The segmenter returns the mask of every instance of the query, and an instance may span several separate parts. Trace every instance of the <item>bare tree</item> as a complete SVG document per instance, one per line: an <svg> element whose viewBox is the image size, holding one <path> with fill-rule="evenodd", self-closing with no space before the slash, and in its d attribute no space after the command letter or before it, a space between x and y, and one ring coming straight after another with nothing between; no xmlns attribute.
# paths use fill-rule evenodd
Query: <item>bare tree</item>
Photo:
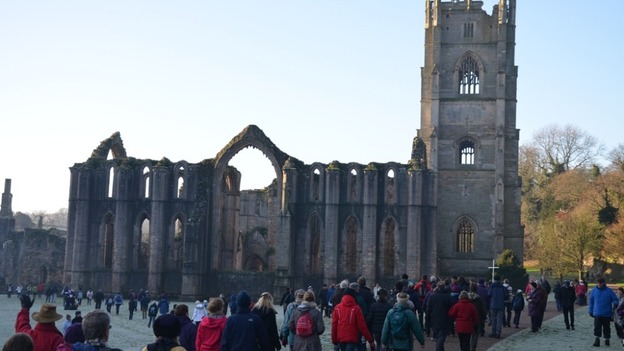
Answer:
<svg viewBox="0 0 624 351"><path fill-rule="evenodd" d="M546 127L538 131L534 136L531 145L537 150L538 154L537 166L548 174L559 174L569 170L581 167L589 167L595 160L600 155L604 152L604 146L597 139L586 132L573 125L565 125L564 127L554 124Z"/></svg>
<svg viewBox="0 0 624 351"><path fill-rule="evenodd" d="M624 144L619 144L617 147L610 151L608 155L608 159L610 160L613 166L622 171L624 171Z"/></svg>

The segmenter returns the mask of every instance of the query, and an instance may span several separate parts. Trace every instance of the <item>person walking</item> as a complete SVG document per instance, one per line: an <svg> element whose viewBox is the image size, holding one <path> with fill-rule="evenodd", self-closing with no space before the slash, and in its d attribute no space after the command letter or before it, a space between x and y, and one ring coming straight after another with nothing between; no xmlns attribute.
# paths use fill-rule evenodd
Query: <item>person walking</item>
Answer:
<svg viewBox="0 0 624 351"><path fill-rule="evenodd" d="M323 334L325 329L322 313L317 308L315 301L315 294L311 291L305 291L302 303L294 310L292 316L289 321L289 329L291 333L295 335L295 340L292 349L294 351L313 351L322 349L321 343L319 335Z"/></svg>
<svg viewBox="0 0 624 351"><path fill-rule="evenodd" d="M611 326L610 328L611 319L613 315L613 307L619 305L619 300L612 289L608 288L605 282L605 278L601 276L597 278L597 284L591 291L589 297L589 303L588 310L589 314L594 320L594 332L595 340L592 346L596 347L600 347L600 337L604 337L604 346L610 346Z"/></svg>
<svg viewBox="0 0 624 351"><path fill-rule="evenodd" d="M470 351L470 346L471 336L479 322L479 314L473 303L470 301L469 295L465 290L459 293L459 299L457 303L451 307L450 311L448 312L449 316L455 319L455 329L458 335L461 351Z"/></svg>
<svg viewBox="0 0 624 351"><path fill-rule="evenodd" d="M424 350L425 343L425 337L417 316L411 309L409 303L409 296L404 292L397 293L397 302L392 309L388 311L387 315L384 322L381 335L381 343L386 349L396 351L409 351L413 350L413 342L412 333Z"/></svg>
<svg viewBox="0 0 624 351"><path fill-rule="evenodd" d="M352 351L359 350L360 344L360 336L362 336L369 342L371 351L375 350L375 342L367 327L362 311L356 301L356 292L350 288L346 288L340 302L336 305L332 314L331 333L331 342L342 351Z"/></svg>
<svg viewBox="0 0 624 351"><path fill-rule="evenodd" d="M444 345L446 337L449 332L450 320L448 313L453 304L450 294L450 289L443 281L439 281L436 287L428 299L427 306L426 315L431 317L431 326L433 333L432 337L436 342L436 351L444 351Z"/></svg>
<svg viewBox="0 0 624 351"><path fill-rule="evenodd" d="M220 351L222 333L227 319L224 312L225 302L220 298L212 298L208 304L207 309L209 315L202 319L197 329L196 342L195 347L197 351Z"/></svg>
<svg viewBox="0 0 624 351"><path fill-rule="evenodd" d="M489 288L488 295L490 299L490 306L491 326L492 328L489 337L500 338L504 321L505 300L509 299L507 289L501 284L499 275L494 275L493 281Z"/></svg>
<svg viewBox="0 0 624 351"><path fill-rule="evenodd" d="M121 293L117 293L114 298L114 302L116 310L116 315L119 315L119 311L120 307L123 303L123 299L121 295Z"/></svg>
<svg viewBox="0 0 624 351"><path fill-rule="evenodd" d="M367 326L373 335L375 339L376 345L382 345L381 340L381 336L386 317L388 313L393 307L392 305L387 302L387 297L388 293L386 289L381 288L377 292L377 301L371 305L367 318Z"/></svg>
<svg viewBox="0 0 624 351"><path fill-rule="evenodd" d="M223 331L221 343L221 351L246 351L267 350L271 349L271 343L261 318L250 311L251 300L246 291L242 291L236 296L237 309L235 313L228 317Z"/></svg>
<svg viewBox="0 0 624 351"><path fill-rule="evenodd" d="M271 294L267 292L263 292L251 311L254 314L258 315L261 319L268 335L271 347L271 350L281 350L281 345L277 327L276 316L277 312L273 304L273 299Z"/></svg>
<svg viewBox="0 0 624 351"><path fill-rule="evenodd" d="M565 325L567 330L574 330L574 306L576 299L576 295L574 287L571 286L569 280L565 280L563 284L559 289L560 301L560 305L563 312Z"/></svg>
<svg viewBox="0 0 624 351"><path fill-rule="evenodd" d="M617 293L619 300L618 306L614 312L614 324L616 328L616 332L623 346L624 346L624 288L620 287L617 289Z"/></svg>
<svg viewBox="0 0 624 351"><path fill-rule="evenodd" d="M533 281L530 283L532 287L528 296L527 295L528 309L528 313L530 317L531 321L531 332L538 332L540 327L541 307L542 303L541 302L542 294L538 291L536 282Z"/></svg>
<svg viewBox="0 0 624 351"><path fill-rule="evenodd" d="M515 328L519 328L519 322L521 314L525 306L524 298L522 289L518 289L512 301L512 308L514 311L514 317L513 321L515 326Z"/></svg>

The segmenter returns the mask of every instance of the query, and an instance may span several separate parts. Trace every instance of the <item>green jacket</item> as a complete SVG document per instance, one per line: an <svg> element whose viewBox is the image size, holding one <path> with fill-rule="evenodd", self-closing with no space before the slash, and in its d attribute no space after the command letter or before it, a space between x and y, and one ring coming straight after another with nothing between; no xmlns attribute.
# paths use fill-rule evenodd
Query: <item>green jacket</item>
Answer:
<svg viewBox="0 0 624 351"><path fill-rule="evenodd" d="M422 346L425 342L425 338L419 322L414 312L410 310L408 305L406 304L397 303L391 310L389 310L384 323L381 336L381 343L387 348L393 350L407 350L411 351L413 348L413 339L410 334L413 334ZM407 318L407 322L405 327L409 329L406 333L410 336L404 340L394 340L392 337L391 324L390 320L391 316L394 312L399 313L404 313Z"/></svg>

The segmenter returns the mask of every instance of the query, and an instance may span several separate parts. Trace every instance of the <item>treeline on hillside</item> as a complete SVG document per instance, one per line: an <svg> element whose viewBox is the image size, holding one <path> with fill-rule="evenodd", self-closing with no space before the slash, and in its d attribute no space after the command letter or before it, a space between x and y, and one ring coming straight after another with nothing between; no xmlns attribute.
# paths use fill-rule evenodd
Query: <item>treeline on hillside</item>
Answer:
<svg viewBox="0 0 624 351"><path fill-rule="evenodd" d="M624 245L624 219L619 211L624 201L624 143L609 151L594 137L574 126L551 125L538 131L528 145L521 146L519 157L519 174L522 178L522 221L525 226L525 259L538 259L541 267L550 270L558 277L571 274L581 275L596 259L611 263L622 263L621 250ZM607 160L608 164L601 166L597 165L600 159Z"/></svg>

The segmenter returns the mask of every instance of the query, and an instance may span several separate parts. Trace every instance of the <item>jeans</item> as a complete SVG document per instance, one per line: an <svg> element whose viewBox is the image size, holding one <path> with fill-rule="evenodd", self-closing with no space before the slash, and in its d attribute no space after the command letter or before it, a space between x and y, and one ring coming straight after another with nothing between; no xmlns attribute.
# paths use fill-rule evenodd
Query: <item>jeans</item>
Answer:
<svg viewBox="0 0 624 351"><path fill-rule="evenodd" d="M517 328L519 326L519 322L522 311L523 310L514 310L514 324Z"/></svg>
<svg viewBox="0 0 624 351"><path fill-rule="evenodd" d="M435 329L434 327L433 331L434 339L435 337L436 346L435 350L438 351L444 351L444 345L448 332L448 330L444 329Z"/></svg>
<svg viewBox="0 0 624 351"><path fill-rule="evenodd" d="M491 319L492 333L493 335L498 337L501 335L503 322L504 318L504 309L491 309L490 314L491 312L492 321Z"/></svg>
<svg viewBox="0 0 624 351"><path fill-rule="evenodd" d="M563 310L564 320L566 327L566 329L569 329L570 327L574 328L574 309L572 305L571 307L565 308L564 306Z"/></svg>
<svg viewBox="0 0 624 351"><path fill-rule="evenodd" d="M340 343L339 345L340 351L359 351L360 343Z"/></svg>

